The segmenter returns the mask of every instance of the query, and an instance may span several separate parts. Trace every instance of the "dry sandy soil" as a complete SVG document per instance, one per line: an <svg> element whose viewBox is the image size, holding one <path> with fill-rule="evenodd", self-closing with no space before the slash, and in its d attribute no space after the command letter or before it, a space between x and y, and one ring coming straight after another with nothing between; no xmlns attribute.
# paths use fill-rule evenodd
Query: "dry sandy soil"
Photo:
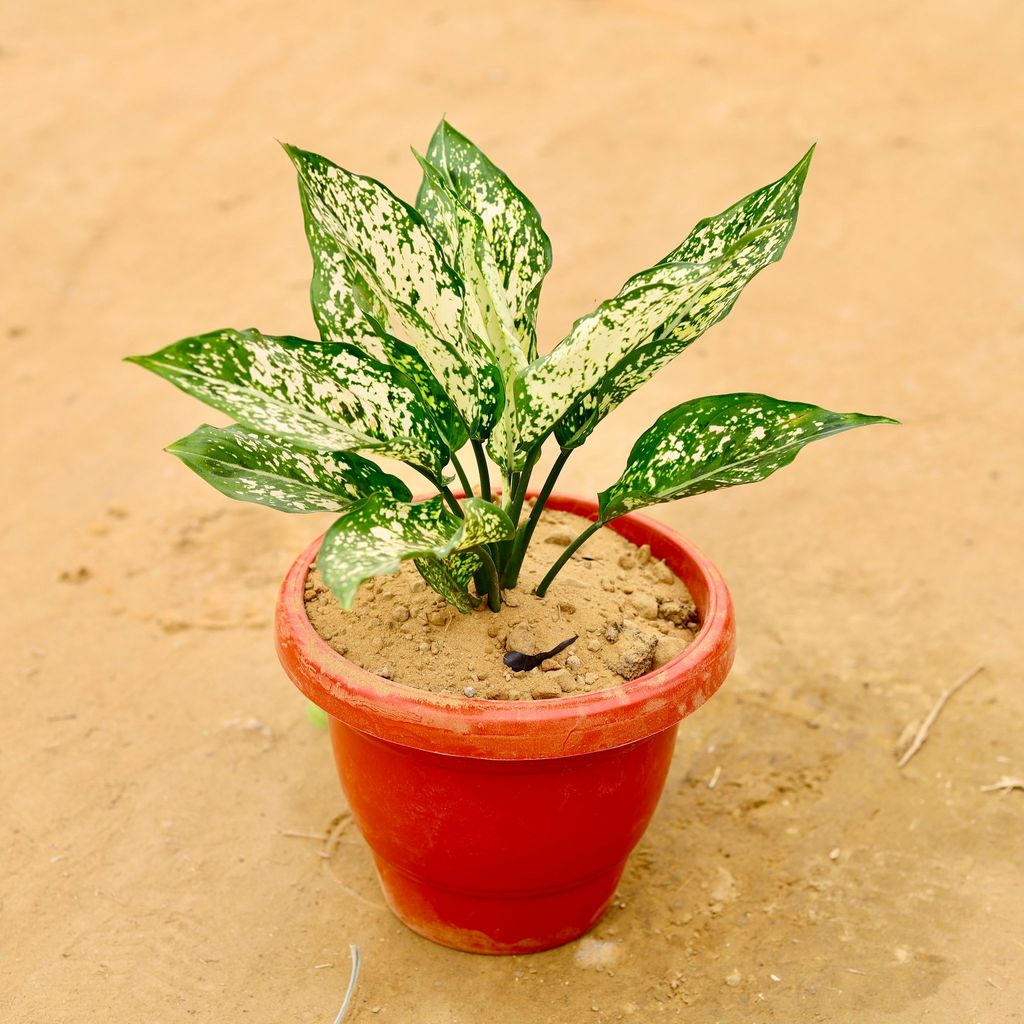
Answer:
<svg viewBox="0 0 1024 1024"><path fill-rule="evenodd" d="M0 794L0 1019L15 1024L160 1021L331 1022L348 979L348 944L358 944L365 963L351 1020L363 1024L565 1024L627 1021L999 1024L1020 1019L1024 1002L1024 792L983 792L1001 776L1024 776L1021 612L1022 158L1022 7L1004 2L861 4L607 2L366 5L323 3L8 3L2 16L3 176L4 656ZM618 903L590 939L532 958L486 959L445 951L402 929L381 905L368 853L347 825L326 742L273 658L269 619L281 574L324 522L228 503L159 449L206 418L201 406L117 359L217 325L309 334L306 254L292 175L274 137L316 148L413 194L418 175L407 144L422 146L443 111L506 166L537 202L556 247L540 324L550 345L576 316L672 247L694 222L786 169L813 139L819 142L796 237L783 263L756 280L729 319L615 415L563 476L566 489L588 494L607 484L654 412L696 394L747 389L901 417L902 428L861 431L813 448L774 479L658 510L717 560L734 589L741 637L736 671L718 696L686 723L658 817L625 874ZM950 701L921 752L900 772L895 740L963 671L986 668Z"/></svg>

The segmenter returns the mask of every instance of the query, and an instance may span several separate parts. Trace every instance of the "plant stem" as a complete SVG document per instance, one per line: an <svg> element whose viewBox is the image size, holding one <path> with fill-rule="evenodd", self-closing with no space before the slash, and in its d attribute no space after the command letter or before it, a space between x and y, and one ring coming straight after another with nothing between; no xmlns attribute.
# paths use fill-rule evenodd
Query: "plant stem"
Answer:
<svg viewBox="0 0 1024 1024"><path fill-rule="evenodd" d="M453 451L451 454L451 460L459 479L464 492L467 497L472 496L473 492L472 486L464 469Z"/></svg>
<svg viewBox="0 0 1024 1024"><path fill-rule="evenodd" d="M524 467L521 472L512 474L513 479L511 501L507 509L508 514L514 525L518 528L519 519L533 467L539 456L539 449L535 449L528 454ZM499 546L499 557L503 567L507 565L513 549L514 539L503 541Z"/></svg>
<svg viewBox="0 0 1024 1024"><path fill-rule="evenodd" d="M448 504L454 514L464 519L464 512L448 486L438 477L436 477L427 470L420 467L414 467L435 486L442 497Z"/></svg>
<svg viewBox="0 0 1024 1024"><path fill-rule="evenodd" d="M605 524L600 521L593 523L578 536L571 544L567 546L564 552L552 566L534 592L537 596L543 598L548 588L561 569L574 553L591 536Z"/></svg>
<svg viewBox="0 0 1024 1024"><path fill-rule="evenodd" d="M517 585L519 575L524 558L544 508L562 469L574 449L561 449L560 453L548 475L535 503L528 521L524 528L517 534L504 570L503 582L506 587L513 588Z"/></svg>
<svg viewBox="0 0 1024 1024"><path fill-rule="evenodd" d="M498 612L501 607L501 596L500 585L497 570L491 556L483 546L479 545L468 549L480 558L487 577L488 605L492 612Z"/></svg>
<svg viewBox="0 0 1024 1024"><path fill-rule="evenodd" d="M487 501L492 501L492 496L487 462L483 446L481 442L474 439L472 445L476 459L480 481L480 495Z"/></svg>
<svg viewBox="0 0 1024 1024"><path fill-rule="evenodd" d="M464 513L462 509L450 488L446 485L440 485L441 493L444 498L447 502L452 512L460 518L464 518Z"/></svg>

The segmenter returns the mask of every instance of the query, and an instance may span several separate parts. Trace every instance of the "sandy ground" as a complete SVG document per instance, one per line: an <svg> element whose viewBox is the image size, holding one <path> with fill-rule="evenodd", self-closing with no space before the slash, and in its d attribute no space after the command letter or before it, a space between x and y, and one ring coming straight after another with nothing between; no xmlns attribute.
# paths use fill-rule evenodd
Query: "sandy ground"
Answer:
<svg viewBox="0 0 1024 1024"><path fill-rule="evenodd" d="M0 764L0 1019L15 1022L331 1022L348 979L347 945L359 944L365 964L351 1021L430 1024L619 1022L1013 1022L1024 1005L1023 792L983 793L1000 776L1024 776L1020 611L1022 478L1021 7L1004 2L861 4L602 2L444 5L6 2L0 44L4 129L2 314L4 438L4 701ZM273 658L270 619L277 584L293 556L325 523L229 503L159 450L205 418L199 405L117 359L222 324L308 334L307 263L292 175L274 137L321 150L412 195L418 174L407 145L423 145L442 111L505 165L537 202L556 247L540 324L550 345L576 316L673 246L695 221L786 169L813 139L819 143L796 238L782 264L757 279L730 318L618 413L564 473L565 489L589 494L608 483L654 412L696 394L747 389L901 417L903 428L861 431L813 448L771 481L661 508L659 515L698 542L727 573L739 611L740 656L726 688L684 726L665 798L623 881L618 904L590 939L533 958L479 959L438 948L402 929L381 905L368 854L347 824L326 743ZM901 773L892 752L897 736L964 670L987 667L948 704L923 751Z"/></svg>

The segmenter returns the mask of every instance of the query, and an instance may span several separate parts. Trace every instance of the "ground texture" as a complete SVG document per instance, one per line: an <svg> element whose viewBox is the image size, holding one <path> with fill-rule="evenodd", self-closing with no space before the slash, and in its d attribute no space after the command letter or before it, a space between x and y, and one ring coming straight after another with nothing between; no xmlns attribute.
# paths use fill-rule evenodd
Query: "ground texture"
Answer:
<svg viewBox="0 0 1024 1024"><path fill-rule="evenodd" d="M1021 8L1007 3L859 4L608 2L364 5L300 3L60 4L5 4L0 52L5 140L2 301L4 427L4 709L0 755L0 1018L13 1024L175 1021L331 1022L348 979L348 944L358 944L365 964L350 1021L404 1024L568 1024L628 1021L1000 1024L1020 1019L1024 998L1023 792L983 792L1003 776L1021 777L1022 439ZM323 522L228 503L159 449L204 419L201 407L117 358L222 324L309 334L308 264L291 173L275 137L320 150L413 194L418 173L406 145L423 146L442 111L497 157L538 203L556 248L540 321L548 346L582 313L671 248L695 221L787 169L813 139L819 142L796 237L783 263L755 281L730 318L613 417L563 474L564 489L590 495L614 478L634 438L660 410L695 394L750 390L902 418L902 428L865 430L813 448L773 480L658 510L717 560L735 592L740 636L736 670L720 694L684 725L665 797L607 919L584 941L531 958L479 959L438 948L401 928L380 903L369 856L346 819L326 743L274 661L269 620L279 578ZM950 683L977 664L986 668L950 700L918 755L899 771L893 745Z"/></svg>

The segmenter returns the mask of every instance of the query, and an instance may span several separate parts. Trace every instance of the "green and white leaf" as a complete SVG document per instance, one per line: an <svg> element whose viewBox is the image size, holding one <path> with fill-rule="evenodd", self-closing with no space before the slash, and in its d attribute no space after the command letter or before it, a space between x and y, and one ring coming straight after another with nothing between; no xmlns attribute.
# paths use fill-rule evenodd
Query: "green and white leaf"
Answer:
<svg viewBox="0 0 1024 1024"><path fill-rule="evenodd" d="M606 522L635 509L718 489L759 481L792 462L803 447L813 441L865 425L897 422L886 417L833 412L810 404L784 401L758 394L740 393L706 397L683 403L660 417L638 440L631 451L624 472L617 482L599 494L600 519Z"/></svg>
<svg viewBox="0 0 1024 1024"><path fill-rule="evenodd" d="M450 556L444 560L433 557L417 558L414 564L425 581L448 603L463 613L470 613L478 604L480 599L475 599L469 594L468 584L482 564L481 558L471 552L463 551Z"/></svg>
<svg viewBox="0 0 1024 1024"><path fill-rule="evenodd" d="M314 234L321 245L326 237L333 240L358 268L371 298L371 312L381 319L389 332L405 336L428 366L467 423L471 437L487 437L504 399L500 376L485 341L466 328L462 281L447 262L420 214L376 180L347 171L320 156L289 146L284 146L298 171L300 190L309 218L315 222Z"/></svg>
<svg viewBox="0 0 1024 1024"><path fill-rule="evenodd" d="M289 441L236 426L221 428L203 425L166 449L226 496L292 513L341 511L374 493L385 493L397 500L409 500L412 494L402 481L380 469L376 464L351 452L323 452L299 446Z"/></svg>
<svg viewBox="0 0 1024 1024"><path fill-rule="evenodd" d="M445 225L445 232L453 241L452 260L465 286L466 314L470 329L487 340L503 379L506 399L500 416L491 433L489 448L493 459L508 472L521 466L515 465L514 454L518 449L515 410L512 394L512 381L529 364L508 303L504 282L498 269L482 219L462 202L440 171L414 151L424 173L424 184L430 183L429 203L436 221Z"/></svg>
<svg viewBox="0 0 1024 1024"><path fill-rule="evenodd" d="M480 149L443 119L431 139L426 156L431 166L439 171L461 203L478 217L484 229L488 246L500 275L503 291L527 360L536 358L536 312L541 286L552 261L550 241L541 224L541 218L532 203ZM417 207L449 253L453 253L459 241L453 234L435 183L425 174L417 199Z"/></svg>
<svg viewBox="0 0 1024 1024"><path fill-rule="evenodd" d="M810 151L791 171L774 183L755 192L717 216L701 221L680 245L655 266L631 278L616 297L602 303L595 312L577 321L568 335L551 353L533 363L516 384L516 398L524 424L524 441L540 437L560 420L556 433L560 446L573 447L580 445L603 417L663 366L728 314L746 284L760 271L780 258L794 230L800 195L811 157Z"/></svg>
<svg viewBox="0 0 1024 1024"><path fill-rule="evenodd" d="M231 416L252 430L282 437L301 445L323 451L355 450L386 455L422 468L436 478L447 462L450 454L418 392L398 370L379 362L353 346L262 335L258 331L226 329L181 340L153 354L129 359L165 378L184 391Z"/></svg>
<svg viewBox="0 0 1024 1024"><path fill-rule="evenodd" d="M501 508L480 498L468 498L460 502L465 517L460 518L446 508L441 497L413 504L397 501L382 495L376 495L353 507L339 518L327 532L316 563L325 582L343 607L351 608L358 588L367 578L396 572L404 560L432 558L443 560L456 553L482 544L509 539L516 532L512 522Z"/></svg>
<svg viewBox="0 0 1024 1024"><path fill-rule="evenodd" d="M468 441L468 432L464 421L418 352L411 346L388 334L381 324L387 317L387 311L375 298L342 245L323 231L316 218L310 212L304 192L301 197L307 238L314 266L310 292L313 315L322 341L353 344L380 361L388 363L405 373L416 386L425 405L431 410L435 424L451 450L456 452Z"/></svg>

